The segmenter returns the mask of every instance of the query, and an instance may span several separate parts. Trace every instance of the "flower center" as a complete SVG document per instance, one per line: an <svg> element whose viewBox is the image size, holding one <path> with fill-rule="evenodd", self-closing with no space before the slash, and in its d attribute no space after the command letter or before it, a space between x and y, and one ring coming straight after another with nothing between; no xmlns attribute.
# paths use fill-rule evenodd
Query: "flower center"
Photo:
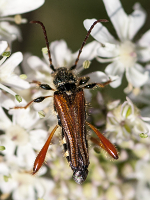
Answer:
<svg viewBox="0 0 150 200"><path fill-rule="evenodd" d="M29 138L28 133L21 127L17 125L13 125L12 127L11 125L7 131L7 134L10 139L15 142L16 145L24 145L28 142Z"/></svg>
<svg viewBox="0 0 150 200"><path fill-rule="evenodd" d="M120 62L122 62L122 63L125 67L126 68L134 66L135 62L137 61L137 57L135 45L130 41L126 41L120 45Z"/></svg>

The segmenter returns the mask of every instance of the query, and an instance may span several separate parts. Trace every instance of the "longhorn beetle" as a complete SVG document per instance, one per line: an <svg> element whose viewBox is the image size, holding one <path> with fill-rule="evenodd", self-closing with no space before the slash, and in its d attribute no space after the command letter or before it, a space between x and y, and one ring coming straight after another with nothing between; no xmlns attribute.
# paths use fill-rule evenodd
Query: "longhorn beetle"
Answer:
<svg viewBox="0 0 150 200"><path fill-rule="evenodd" d="M70 69L62 66L62 67L56 69L53 65L46 30L42 22L38 21L33 21L29 22L38 24L42 27L46 43L50 65L51 71L52 69L53 82L56 88L55 90L47 84L43 84L38 81L32 81L35 83L41 88L45 90L54 90L54 109L57 113L58 123L52 131L49 136L46 142L41 150L35 160L32 174L35 174L41 167L45 159L46 154L52 138L59 125L62 129L62 136L64 149L66 153L65 154L70 166L73 171L73 178L76 183L80 184L84 182L88 174L89 158L88 148L87 135L86 125L90 127L96 134L98 136L99 140L95 138L91 137L92 141L97 144L103 149L112 157L115 159L118 159L118 154L116 149L114 145L101 133L92 125L86 121L85 100L84 93L83 89L90 89L96 87L103 87L111 82L111 79L103 83L88 83L90 77L77 77L72 71L76 69L79 58L83 48L91 32L95 25L99 22L108 22L104 19L101 19L94 22L90 28L81 46L74 64ZM33 102L38 103L43 101L43 100L53 96L42 96L33 100L23 107L15 107L15 109L22 108L27 109Z"/></svg>

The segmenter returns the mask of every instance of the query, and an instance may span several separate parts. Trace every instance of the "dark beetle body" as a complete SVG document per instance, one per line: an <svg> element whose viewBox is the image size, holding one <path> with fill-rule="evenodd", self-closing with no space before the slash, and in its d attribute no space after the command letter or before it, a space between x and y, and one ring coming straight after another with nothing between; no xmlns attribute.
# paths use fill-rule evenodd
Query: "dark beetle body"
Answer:
<svg viewBox="0 0 150 200"><path fill-rule="evenodd" d="M88 146L86 137L87 133L85 125L85 101L83 89L78 86L78 79L73 75L72 71L68 70L68 69L63 67L56 70L54 77L54 83L57 89L54 93L54 105L55 109L58 114L58 122L61 127L62 125L62 135L64 143L64 149L66 153L66 157L68 161L73 172L73 177L76 182L80 184L85 180L88 174L89 157L88 150Z"/></svg>

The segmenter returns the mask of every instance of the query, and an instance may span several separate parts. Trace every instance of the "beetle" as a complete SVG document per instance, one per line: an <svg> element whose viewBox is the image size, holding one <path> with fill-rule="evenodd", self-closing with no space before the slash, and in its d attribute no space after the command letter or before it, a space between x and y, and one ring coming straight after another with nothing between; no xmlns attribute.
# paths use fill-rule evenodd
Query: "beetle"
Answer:
<svg viewBox="0 0 150 200"><path fill-rule="evenodd" d="M36 83L39 87L45 90L54 90L54 109L57 113L58 123L52 131L43 147L37 156L34 165L32 174L35 174L41 167L45 159L46 154L51 141L53 136L59 125L62 129L62 139L66 157L73 172L73 178L76 183L81 184L86 180L88 174L89 158L88 148L87 135L86 125L90 127L96 134L98 136L99 140L95 138L91 137L92 141L97 144L103 149L112 157L115 159L118 159L118 154L116 149L114 145L97 129L91 124L86 121L85 100L84 93L84 89L90 89L96 87L103 87L111 82L111 79L103 83L88 83L91 77L79 77L75 75L73 71L76 69L82 50L91 32L95 25L99 22L106 22L107 20L101 19L94 22L90 28L81 46L77 57L73 66L69 69L65 67L55 68L52 63L51 53L50 51L48 39L45 27L42 22L38 21L33 21L29 22L38 24L42 27L45 39L48 52L49 61L51 70L52 70L53 82L56 88L56 89L51 88L48 84L43 84L38 81L34 81L31 83ZM25 109L29 107L33 103L38 103L43 101L43 100L53 96L42 96L33 100L23 107L15 107L15 109L23 108Z"/></svg>

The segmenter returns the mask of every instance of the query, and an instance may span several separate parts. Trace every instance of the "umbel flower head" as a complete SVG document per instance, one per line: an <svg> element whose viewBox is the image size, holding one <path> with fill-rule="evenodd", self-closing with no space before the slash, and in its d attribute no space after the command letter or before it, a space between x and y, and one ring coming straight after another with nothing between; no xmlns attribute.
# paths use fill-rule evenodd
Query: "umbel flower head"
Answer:
<svg viewBox="0 0 150 200"><path fill-rule="evenodd" d="M106 10L115 29L119 39L119 41L114 38L109 32L106 27L105 27L100 23L95 27L91 34L94 38L96 40L101 44L97 52L98 58L96 59L100 62L112 62L106 67L105 72L109 75L118 75L118 79L110 84L113 87L118 87L121 83L124 71L125 72L128 83L135 87L140 87L145 84L148 79L149 73L137 62L146 62L150 60L150 48L149 44L150 38L150 31L148 31L143 35L139 41L135 43L132 41L134 37L138 31L143 25L145 21L146 16L145 12L139 4L135 4L133 13L131 15L127 15L124 10L119 0L103 0ZM84 22L84 27L88 30L91 25L96 19L86 19Z"/></svg>
<svg viewBox="0 0 150 200"><path fill-rule="evenodd" d="M126 101L121 105L119 105L112 109L107 115L106 127L106 131L112 133L114 140L122 142L124 140L128 140L133 139L133 138L138 140L139 139L141 134L149 135L150 131L149 128L149 124L145 122L140 113L137 107L133 104L131 100L127 97L127 101Z"/></svg>

